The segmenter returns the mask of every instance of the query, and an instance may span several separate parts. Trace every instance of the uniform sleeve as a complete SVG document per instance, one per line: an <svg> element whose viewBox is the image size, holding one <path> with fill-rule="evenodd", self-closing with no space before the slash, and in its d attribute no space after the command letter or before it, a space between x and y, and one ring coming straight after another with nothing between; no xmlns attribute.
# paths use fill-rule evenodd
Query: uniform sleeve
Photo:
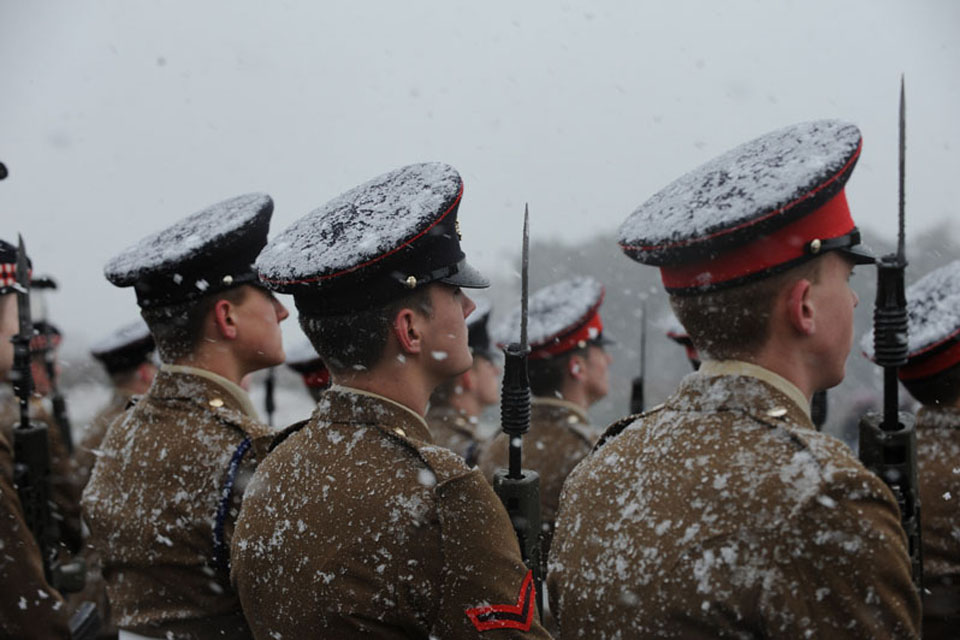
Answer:
<svg viewBox="0 0 960 640"><path fill-rule="evenodd" d="M59 594L51 588L44 578L40 552L25 522L18 498L9 475L5 471L0 478L0 582L3 586L3 595L0 600L0 636L27 640L35 638L42 639L69 638L68 615L64 602ZM0 442L0 456L3 460L2 470L12 469L12 455L6 442Z"/></svg>
<svg viewBox="0 0 960 640"><path fill-rule="evenodd" d="M474 470L437 486L438 514L442 533L441 548L444 564L444 576L437 626L431 633L446 639L468 638L488 640L550 638L539 622L532 576L521 561L519 548L507 515L499 501L478 470Z"/></svg>
<svg viewBox="0 0 960 640"><path fill-rule="evenodd" d="M891 494L879 478L863 470L847 470L834 474L829 484L798 518L796 546L804 552L791 554L788 567L795 577L796 591L777 591L764 598L762 609L768 630L775 636L784 636L777 628L790 622L781 612L791 612L794 620L804 620L804 629L811 631L813 637L900 638L918 638L920 634L920 600L912 582L906 537L901 527L899 511Z"/></svg>

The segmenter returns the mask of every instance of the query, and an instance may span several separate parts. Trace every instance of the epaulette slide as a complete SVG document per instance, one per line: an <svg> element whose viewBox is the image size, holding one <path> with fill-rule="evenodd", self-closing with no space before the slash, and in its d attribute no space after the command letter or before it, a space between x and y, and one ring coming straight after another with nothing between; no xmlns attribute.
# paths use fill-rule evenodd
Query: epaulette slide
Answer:
<svg viewBox="0 0 960 640"><path fill-rule="evenodd" d="M271 442L268 448L268 453L272 452L280 444L289 436L305 427L309 421L309 418L292 424L281 431Z"/></svg>
<svg viewBox="0 0 960 640"><path fill-rule="evenodd" d="M661 404L645 412L629 415L611 424L603 433L593 448L593 452L597 451L609 441L617 436L632 423L639 419L653 414L663 409L665 405Z"/></svg>

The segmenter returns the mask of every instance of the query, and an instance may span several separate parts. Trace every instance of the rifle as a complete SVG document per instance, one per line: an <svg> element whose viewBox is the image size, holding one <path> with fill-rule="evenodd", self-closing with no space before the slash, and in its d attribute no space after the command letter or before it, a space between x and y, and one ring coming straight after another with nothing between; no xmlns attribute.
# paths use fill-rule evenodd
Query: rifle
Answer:
<svg viewBox="0 0 960 640"><path fill-rule="evenodd" d="M57 379L55 350L53 346L53 335L52 326L47 320L47 306L41 297L42 304L37 304L39 320L43 328L44 347L43 352L45 369L50 383L50 398L52 406L54 419L58 427L69 454L72 456L74 452L74 445L72 435L72 428L66 405L66 401L59 389ZM57 283L52 277L37 277L31 281L31 287L40 291L57 289Z"/></svg>
<svg viewBox="0 0 960 640"><path fill-rule="evenodd" d="M642 316L641 321L640 358L640 369L639 376L633 379L630 402L630 414L634 414L643 413L645 404L644 389L645 363L645 353L647 318L645 300L641 304L641 312Z"/></svg>
<svg viewBox="0 0 960 640"><path fill-rule="evenodd" d="M913 415L899 411L897 368L907 363L908 343L908 326L905 295L904 274L906 265L904 233L905 207L904 187L905 177L905 96L903 78L901 78L899 133L899 231L897 253L884 256L878 262L877 296L874 317L874 336L875 362L884 368L883 414L874 412L866 415L860 421L860 457L865 466L884 480L894 494L901 513L901 522L908 539L913 580L922 598L923 589L920 517L920 504L917 486L916 435Z"/></svg>
<svg viewBox="0 0 960 640"><path fill-rule="evenodd" d="M267 418L267 422L269 426L273 426L274 422L275 402L275 367L270 367L267 372L265 380L265 397L264 401L265 411Z"/></svg>
<svg viewBox="0 0 960 640"><path fill-rule="evenodd" d="M823 426L826 422L828 409L827 404L827 394L826 390L814 392L811 402L811 419L818 432L821 431Z"/></svg>
<svg viewBox="0 0 960 640"><path fill-rule="evenodd" d="M52 587L60 591L79 591L84 587L85 562L79 561L63 564L58 562L56 544L59 536L49 508L49 451L47 426L41 422L31 423L29 416L29 399L33 389L33 381L30 366L30 342L33 332L30 310L30 277L24 242L21 235L19 241L16 270L19 333L10 340L14 343L15 361L10 376L19 405L20 421L14 428L14 481L27 525L40 551L45 577ZM70 619L71 637L80 640L93 639L98 632L100 625L98 612L91 603L84 603Z"/></svg>
<svg viewBox="0 0 960 640"><path fill-rule="evenodd" d="M541 562L540 541L541 528L539 476L537 472L522 468L522 436L530 429L531 397L527 364L528 355L530 350L527 337L528 272L529 264L529 212L525 207L522 252L521 336L519 343L511 343L504 348L505 357L501 399L501 428L508 437L509 447L509 468L496 470L493 480L494 491L502 502L509 516L518 540L523 561L533 574L537 607L541 618L543 610L543 570Z"/></svg>

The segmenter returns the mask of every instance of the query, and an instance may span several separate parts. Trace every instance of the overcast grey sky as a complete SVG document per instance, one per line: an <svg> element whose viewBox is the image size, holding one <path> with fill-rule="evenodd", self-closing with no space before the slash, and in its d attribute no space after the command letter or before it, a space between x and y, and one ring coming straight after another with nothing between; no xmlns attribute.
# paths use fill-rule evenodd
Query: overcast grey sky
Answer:
<svg viewBox="0 0 960 640"><path fill-rule="evenodd" d="M896 128L899 73L906 73L908 96L908 209L910 230L928 229L956 217L960 191L960 4L954 0L779 0L562 2L556 0L463 2L156 1L0 0L0 158L12 172L0 185L1 237L11 240L22 231L38 270L58 276L64 290L53 300L52 317L81 344L136 315L132 291L114 289L101 277L104 261L137 239L223 198L263 190L275 198L275 232L351 186L403 164L436 159L456 165L466 181L461 217L468 255L479 267L496 273L516 250L523 202L530 201L534 237L567 241L615 229L633 208L683 172L749 138L798 121L834 116L856 122L864 133L864 152L847 190L859 225L892 234L896 221Z"/></svg>

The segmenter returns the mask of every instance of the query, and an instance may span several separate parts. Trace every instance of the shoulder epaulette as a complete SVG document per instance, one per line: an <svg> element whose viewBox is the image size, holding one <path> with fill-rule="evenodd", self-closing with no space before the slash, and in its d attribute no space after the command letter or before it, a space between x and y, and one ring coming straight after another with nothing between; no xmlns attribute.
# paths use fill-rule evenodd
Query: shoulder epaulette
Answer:
<svg viewBox="0 0 960 640"><path fill-rule="evenodd" d="M660 404L645 412L629 415L611 424L602 434L593 449L594 453L610 440L617 436L631 424L640 419L658 412L663 409L665 405Z"/></svg>
<svg viewBox="0 0 960 640"><path fill-rule="evenodd" d="M274 437L269 446L267 452L271 452L288 437L294 433L300 430L308 424L309 419L306 419L292 424L282 430L279 434Z"/></svg>

